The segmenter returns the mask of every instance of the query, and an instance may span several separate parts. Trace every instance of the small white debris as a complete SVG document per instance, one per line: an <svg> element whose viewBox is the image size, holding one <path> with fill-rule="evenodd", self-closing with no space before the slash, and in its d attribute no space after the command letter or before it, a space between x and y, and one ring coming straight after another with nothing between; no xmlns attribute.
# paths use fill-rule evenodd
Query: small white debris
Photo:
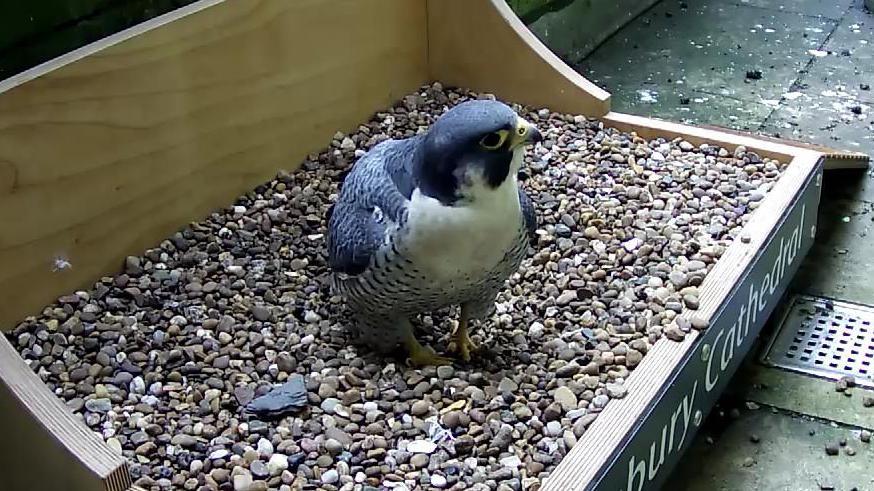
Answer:
<svg viewBox="0 0 874 491"><path fill-rule="evenodd" d="M57 272L68 269L72 267L71 263L66 259L62 257L57 257L53 259L53 264L52 271Z"/></svg>
<svg viewBox="0 0 874 491"><path fill-rule="evenodd" d="M808 54L809 54L816 57L824 57L828 55L828 52L819 50L811 49L812 50L808 50Z"/></svg>
<svg viewBox="0 0 874 491"><path fill-rule="evenodd" d="M791 101L796 99L802 96L804 94L803 93L796 91L792 91L794 92L789 92L785 94L782 95L783 99Z"/></svg>
<svg viewBox="0 0 874 491"><path fill-rule="evenodd" d="M427 440L415 440L417 441L410 442L407 446L407 451L411 453L420 453L431 454L436 450L437 446L434 442Z"/></svg>
<svg viewBox="0 0 874 491"><path fill-rule="evenodd" d="M640 102L647 103L657 103L657 93L647 90L639 90L638 93Z"/></svg>

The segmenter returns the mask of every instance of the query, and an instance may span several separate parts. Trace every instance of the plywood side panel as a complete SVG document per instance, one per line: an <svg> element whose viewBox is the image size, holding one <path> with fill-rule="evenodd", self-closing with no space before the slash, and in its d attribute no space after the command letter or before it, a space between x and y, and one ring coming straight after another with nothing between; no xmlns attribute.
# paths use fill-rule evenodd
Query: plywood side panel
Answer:
<svg viewBox="0 0 874 491"><path fill-rule="evenodd" d="M493 93L500 98L536 107L546 107L555 111L601 117L609 111L610 95L586 79L563 62L533 35L503 0L427 0L430 77L445 84Z"/></svg>
<svg viewBox="0 0 874 491"><path fill-rule="evenodd" d="M56 396L50 392L18 355L15 349L4 337L0 335L0 412L5 443L0 449L0 456L4 470L0 474L0 489L7 490L49 491L64 490L90 490L123 491L131 484L126 461L120 454L116 454L72 414Z"/></svg>
<svg viewBox="0 0 874 491"><path fill-rule="evenodd" d="M6 329L63 293L84 287L103 274L118 270L125 255L138 253L193 220L199 219L281 170L295 168L305 155L327 145L336 130L350 130L427 80L427 20L425 0L260 0L236 1L204 0L0 83L0 255L0 329ZM55 257L67 260L72 267L53 272Z"/></svg>

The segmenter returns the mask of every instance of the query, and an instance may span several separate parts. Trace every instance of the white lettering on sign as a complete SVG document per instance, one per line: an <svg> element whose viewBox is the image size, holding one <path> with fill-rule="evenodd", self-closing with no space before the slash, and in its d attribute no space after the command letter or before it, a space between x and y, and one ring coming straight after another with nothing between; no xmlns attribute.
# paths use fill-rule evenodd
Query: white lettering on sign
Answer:
<svg viewBox="0 0 874 491"><path fill-rule="evenodd" d="M760 281L751 280L745 304L741 306L738 317L732 325L717 332L707 363L703 383L706 392L712 391L719 381L720 374L726 370L735 356L735 349L741 346L749 334L751 325L755 325L760 313L766 308L783 279L789 266L794 263L802 246L806 209L806 205L802 204L799 223L789 232L779 238L778 254L769 270ZM671 415L670 420L664 423L656 438L649 443L649 452L640 458L633 454L627 464L628 474L625 491L641 491L645 483L654 479L668 456L682 448L689 430L699 381L695 379L691 392L685 394ZM718 363L713 362L718 358Z"/></svg>
<svg viewBox="0 0 874 491"><path fill-rule="evenodd" d="M806 206L802 204L800 222L792 230L788 237L781 236L778 248L778 253L769 272L765 274L761 282L751 281L748 292L746 305L742 305L737 320L727 329L723 329L718 332L713 344L712 352L715 356L719 348L720 360L717 370L715 367L713 354L707 361L705 381L705 389L708 393L716 386L721 372L725 370L735 356L735 347L740 347L749 335L750 326L756 323L759 313L765 309L786 273L787 267L793 263L797 257L802 245Z"/></svg>

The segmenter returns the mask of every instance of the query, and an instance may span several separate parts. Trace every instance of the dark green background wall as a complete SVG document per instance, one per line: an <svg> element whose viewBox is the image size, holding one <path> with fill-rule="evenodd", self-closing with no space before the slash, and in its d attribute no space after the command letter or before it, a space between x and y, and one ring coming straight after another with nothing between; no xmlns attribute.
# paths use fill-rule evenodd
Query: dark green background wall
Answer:
<svg viewBox="0 0 874 491"><path fill-rule="evenodd" d="M195 0L0 0L0 80L8 77L92 42L164 13L193 2Z"/></svg>

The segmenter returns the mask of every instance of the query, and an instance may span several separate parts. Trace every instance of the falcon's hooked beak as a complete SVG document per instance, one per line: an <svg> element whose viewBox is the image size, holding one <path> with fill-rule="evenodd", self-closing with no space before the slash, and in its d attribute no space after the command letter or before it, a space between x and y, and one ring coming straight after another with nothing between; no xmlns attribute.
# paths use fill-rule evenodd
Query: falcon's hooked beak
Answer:
<svg viewBox="0 0 874 491"><path fill-rule="evenodd" d="M543 140L542 135L536 127L524 119L517 116L516 125L514 131L511 136L509 146L511 150L516 148L521 145L528 144L532 145Z"/></svg>

